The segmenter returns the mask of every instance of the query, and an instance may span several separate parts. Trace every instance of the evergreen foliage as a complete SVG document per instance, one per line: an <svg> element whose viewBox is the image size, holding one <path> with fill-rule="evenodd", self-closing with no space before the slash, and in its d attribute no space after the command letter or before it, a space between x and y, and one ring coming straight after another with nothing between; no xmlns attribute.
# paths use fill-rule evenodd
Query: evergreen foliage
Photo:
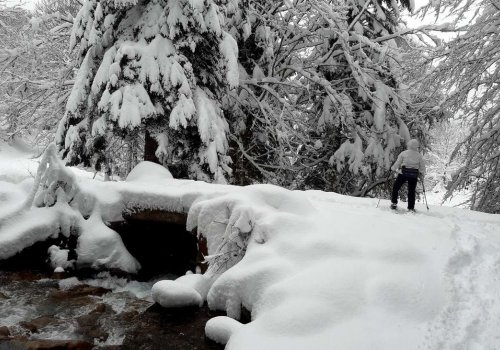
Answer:
<svg viewBox="0 0 500 350"><path fill-rule="evenodd" d="M78 46L80 66L66 109L66 113L59 126L56 141L70 165L81 163L100 168L112 159L111 147L116 139L132 141L145 137L146 130L157 142L156 155L161 162L169 164L174 176L224 182L230 173L227 137L228 125L223 115L220 100L228 88L233 88L238 84L237 47L233 39L223 29L226 14L234 10L236 4L230 1L202 0L105 1L87 0L75 19L71 43L72 48Z"/></svg>
<svg viewBox="0 0 500 350"><path fill-rule="evenodd" d="M56 142L63 158L70 164L80 164L123 176L141 159L155 160L168 166L174 177L240 184L269 182L296 189L319 189L364 196L387 182L393 161L411 135L426 144L429 126L443 114L432 108L437 99L426 94L414 72L407 67L422 58L406 36L415 32L400 25L400 11L414 8L412 1L344 0L297 0L293 1L235 0L152 0L132 1L86 0L74 20L69 46L77 56L74 83L56 134Z"/></svg>

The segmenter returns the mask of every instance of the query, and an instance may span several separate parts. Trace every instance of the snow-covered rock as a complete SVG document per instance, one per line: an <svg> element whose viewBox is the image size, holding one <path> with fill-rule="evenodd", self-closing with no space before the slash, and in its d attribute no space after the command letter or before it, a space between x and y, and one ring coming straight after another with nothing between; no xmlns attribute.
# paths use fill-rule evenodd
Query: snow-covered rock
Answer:
<svg viewBox="0 0 500 350"><path fill-rule="evenodd" d="M187 274L180 277L175 280L176 283L181 284L187 287L189 287L197 291L203 300L206 300L207 295L213 281L214 280L206 275L200 274Z"/></svg>
<svg viewBox="0 0 500 350"><path fill-rule="evenodd" d="M207 337L212 340L220 344L225 345L229 340L233 333L243 326L240 322L228 317L224 316L218 316L213 318L208 321L205 327L205 332Z"/></svg>
<svg viewBox="0 0 500 350"><path fill-rule="evenodd" d="M194 288L182 283L179 283L175 281L167 280L157 282L153 285L151 293L154 301L162 306L166 308L175 308L182 307L199 306L203 305L203 300L199 293Z"/></svg>
<svg viewBox="0 0 500 350"><path fill-rule="evenodd" d="M74 264L74 261L68 261L69 249L62 249L55 245L51 245L48 250L49 258L51 266L55 269L54 272L64 272L64 269L72 268Z"/></svg>

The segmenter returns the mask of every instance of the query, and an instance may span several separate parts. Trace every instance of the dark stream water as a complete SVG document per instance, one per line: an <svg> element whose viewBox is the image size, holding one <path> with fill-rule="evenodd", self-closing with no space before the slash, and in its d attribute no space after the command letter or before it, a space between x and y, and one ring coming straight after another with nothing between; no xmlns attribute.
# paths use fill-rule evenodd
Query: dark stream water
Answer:
<svg viewBox="0 0 500 350"><path fill-rule="evenodd" d="M148 282L128 281L123 278L113 277L105 273L86 280L80 280L75 277L50 276L45 273L27 270L17 271L0 270L0 350L35 349L132 349L157 350L223 349L223 347L206 339L204 333L205 322L214 315L206 308L167 310L153 304L150 293L153 281Z"/></svg>

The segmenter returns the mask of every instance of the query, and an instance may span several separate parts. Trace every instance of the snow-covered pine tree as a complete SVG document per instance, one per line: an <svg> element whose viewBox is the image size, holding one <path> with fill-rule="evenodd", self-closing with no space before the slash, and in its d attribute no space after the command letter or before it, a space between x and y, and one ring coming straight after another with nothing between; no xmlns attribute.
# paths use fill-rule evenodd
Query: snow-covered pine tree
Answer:
<svg viewBox="0 0 500 350"><path fill-rule="evenodd" d="M167 164L175 177L200 179L224 183L231 172L227 140L228 124L224 117L220 101L227 90L238 86L237 46L233 38L224 29L226 16L237 8L237 0L150 0L134 1L86 0L75 20L70 46L79 48L80 66L64 117L60 123L56 139L66 161L71 164L83 163L97 168L111 167L113 146L140 141L146 150L151 150L150 144L144 145L144 140L149 136L157 143L153 149L160 162Z"/></svg>

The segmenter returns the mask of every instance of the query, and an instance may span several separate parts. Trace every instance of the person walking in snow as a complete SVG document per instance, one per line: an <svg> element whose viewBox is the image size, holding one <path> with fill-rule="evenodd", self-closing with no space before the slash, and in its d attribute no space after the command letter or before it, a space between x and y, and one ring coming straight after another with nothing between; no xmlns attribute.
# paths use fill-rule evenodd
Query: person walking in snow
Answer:
<svg viewBox="0 0 500 350"><path fill-rule="evenodd" d="M391 169L392 170L398 173L397 177L392 190L391 202L391 209L397 209L399 191L404 183L408 181L408 210L414 212L415 198L415 194L418 178L420 175L422 182L425 174L425 166L423 158L419 151L419 142L415 139L411 139L407 144L407 150L401 152Z"/></svg>

